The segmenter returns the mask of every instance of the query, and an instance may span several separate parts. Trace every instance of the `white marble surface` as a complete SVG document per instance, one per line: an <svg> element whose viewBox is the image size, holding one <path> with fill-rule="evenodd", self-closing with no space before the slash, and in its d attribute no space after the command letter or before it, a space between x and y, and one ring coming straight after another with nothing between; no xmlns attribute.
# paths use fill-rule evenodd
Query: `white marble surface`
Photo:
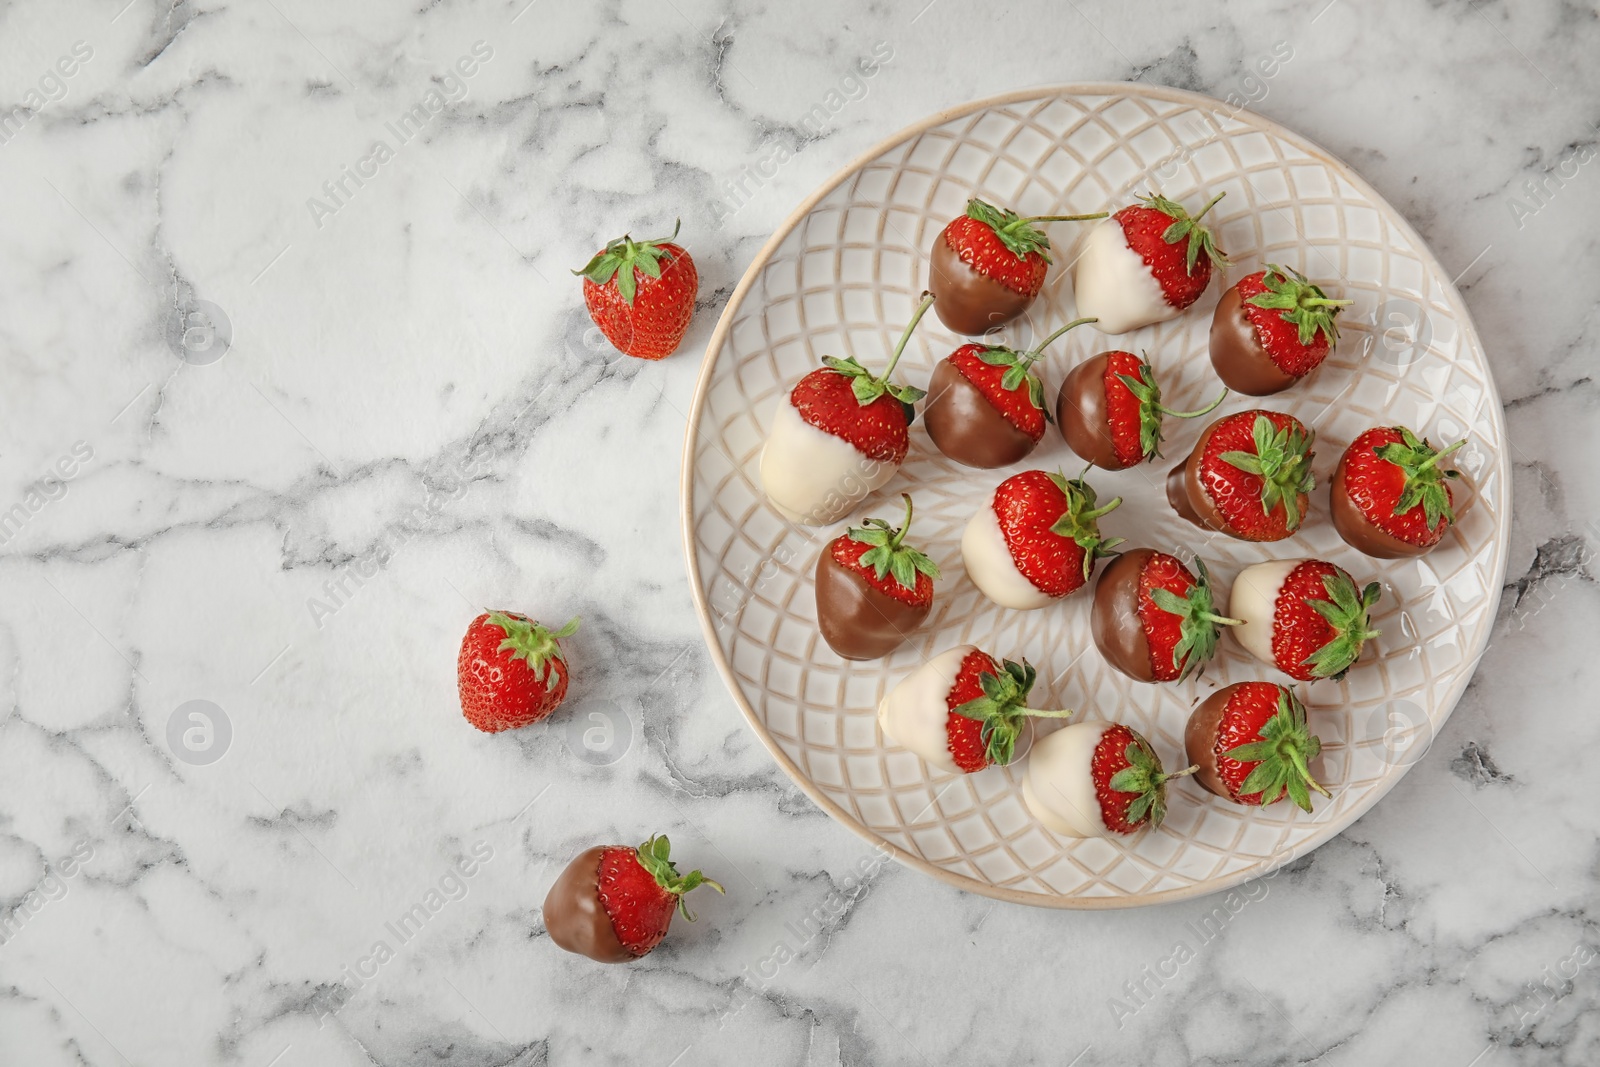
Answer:
<svg viewBox="0 0 1600 1067"><path fill-rule="evenodd" d="M1600 1062L1600 815L1592 801L1600 501L1596 334L1600 17L1591 3L1047 3L773 4L701 2L223 3L13 2L0 7L0 100L39 104L0 127L0 506L10 517L0 559L0 925L0 1065L620 1064L1257 1063L1503 1065ZM1240 97L1349 160L1418 227L1462 283L1505 395L1517 479L1511 570L1493 645L1449 726L1396 791L1343 836L1242 896L1198 934L1220 899L1114 914L1052 913L968 896L878 858L804 799L753 740L709 665L689 600L677 526L679 450L700 355L722 303L767 233L820 180L876 140L940 107L1031 83L1131 78ZM657 829L729 887L638 966L605 968L554 949L537 908L561 864L591 842L639 840ZM453 659L465 622L482 604L583 619L574 699L548 726L493 738L466 728L455 705ZM614 359L594 339L570 274L608 236L659 230L680 214L702 277L702 308L681 353L661 365ZM223 309L234 336L221 360L181 362L166 335L198 299ZM169 739L169 721L192 699L223 709L233 736L210 765ZM629 724L606 766L575 756L591 711ZM435 909L404 943L385 925L421 902ZM1281 41L1294 55L1268 82L1249 73ZM386 126L421 103L420 131L402 143ZM372 175L334 200L321 189L349 168ZM891 53L870 79L855 73L876 48Z"/></svg>

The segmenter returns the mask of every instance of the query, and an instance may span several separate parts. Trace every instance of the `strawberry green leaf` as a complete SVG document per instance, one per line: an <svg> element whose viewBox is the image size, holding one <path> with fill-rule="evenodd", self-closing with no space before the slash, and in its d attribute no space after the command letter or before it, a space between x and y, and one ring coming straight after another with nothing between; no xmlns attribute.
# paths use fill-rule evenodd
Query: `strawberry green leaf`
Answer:
<svg viewBox="0 0 1600 1067"><path fill-rule="evenodd" d="M1174 647L1172 655L1173 666L1178 672L1178 680L1185 679L1195 668L1202 668L1215 656L1222 625L1239 625L1241 621L1217 614L1207 571L1203 559L1195 558L1197 577L1185 596L1180 596L1164 588L1151 589L1151 601L1162 610L1178 616L1180 620L1180 639Z"/></svg>
<svg viewBox="0 0 1600 1067"><path fill-rule="evenodd" d="M1084 479L1068 479L1059 472L1048 475L1066 496L1066 505L1062 515L1049 527L1054 534L1073 540L1083 551L1083 575L1086 581L1092 573L1095 561L1099 558L1114 555L1116 546L1123 542L1122 538L1103 538L1098 526L1098 519L1116 509L1122 502L1119 496L1106 505L1096 509L1097 498L1094 489Z"/></svg>
<svg viewBox="0 0 1600 1067"><path fill-rule="evenodd" d="M1315 488L1315 478L1311 468L1313 434L1296 421L1280 431L1265 414L1257 416L1252 428L1254 452L1230 451L1221 454L1218 459L1240 470L1262 478L1261 500L1264 512L1269 514L1279 505L1284 508L1287 528L1292 531L1298 528L1302 519L1299 497Z"/></svg>
<svg viewBox="0 0 1600 1067"><path fill-rule="evenodd" d="M1215 196L1197 215L1191 217L1182 205L1158 194L1138 197L1145 205L1173 219L1163 235L1163 240L1170 245L1187 240L1186 254L1186 272L1192 275L1199 256L1204 253L1210 261L1219 266L1226 265L1228 260L1216 247L1213 233L1199 221L1226 193Z"/></svg>
<svg viewBox="0 0 1600 1067"><path fill-rule="evenodd" d="M1323 290L1297 271L1270 263L1263 273L1262 282L1267 290L1248 299L1248 303L1262 308L1281 310L1283 319L1297 327L1299 343L1303 346L1312 344L1317 334L1322 333L1330 347L1337 344L1338 332L1334 317L1351 301L1329 299Z"/></svg>
<svg viewBox="0 0 1600 1067"><path fill-rule="evenodd" d="M1323 583L1328 599L1307 597L1305 603L1326 620L1333 632L1333 637L1303 661L1316 678L1341 678L1356 661L1366 641L1380 635L1380 631L1370 628L1370 612L1381 597L1381 586L1376 582L1369 583L1359 594L1350 576L1340 568L1325 577Z"/></svg>
<svg viewBox="0 0 1600 1067"><path fill-rule="evenodd" d="M570 636L577 631L579 622L576 616L555 632L523 616L491 610L487 621L504 632L505 636L496 649L503 651L510 650L514 659L522 659L542 682L547 681L551 662L563 658L556 641L559 638Z"/></svg>
<svg viewBox="0 0 1600 1067"><path fill-rule="evenodd" d="M985 670L978 676L979 685L984 695L954 707L954 713L982 723L981 736L985 743L987 757L991 763L1004 766L1013 761L1016 741L1027 717L1068 718L1074 713L1070 710L1040 710L1027 707L1026 700L1036 680L1037 672L1025 659L1021 664L1005 659L1000 675Z"/></svg>
<svg viewBox="0 0 1600 1067"><path fill-rule="evenodd" d="M676 897L678 910L688 922L696 921L685 904L685 894L701 885L711 886L719 893L726 893L722 885L706 876L699 870L694 870L685 875L679 875L674 864L670 859L670 845L665 835L654 836L639 846L635 851L636 858L662 890Z"/></svg>
<svg viewBox="0 0 1600 1067"><path fill-rule="evenodd" d="M925 574L931 581L941 577L938 566L922 552L903 542L910 528L913 511L912 498L907 494L902 494L906 510L900 528L891 527L883 520L868 517L862 527L847 529L846 536L852 541L874 546L860 558L861 565L872 567L879 581L891 573L901 588L915 592L917 574Z"/></svg>
<svg viewBox="0 0 1600 1067"><path fill-rule="evenodd" d="M989 226L1005 247L1021 259L1032 253L1037 253L1048 262L1052 262L1048 251L1051 246L1048 237L1040 230L1031 225L1029 220L1008 209L999 208L975 198L969 200L965 214L970 218Z"/></svg>
<svg viewBox="0 0 1600 1067"><path fill-rule="evenodd" d="M584 277L594 284L603 286L614 279L618 292L627 304L632 304L637 293L638 281L637 275L641 272L651 279L659 279L662 271L661 260L671 262L675 254L665 246L675 240L681 225L681 219L670 237L636 242L626 235L610 242L581 269L571 272Z"/></svg>
<svg viewBox="0 0 1600 1067"><path fill-rule="evenodd" d="M1441 522L1453 524L1455 520L1446 481L1460 476L1457 470L1440 468L1439 462L1466 444L1465 438L1442 449L1435 449L1424 439L1420 439L1406 427L1394 427L1402 435L1402 441L1389 443L1374 449L1376 455L1400 468L1404 475L1403 488L1393 514L1400 516L1419 506L1423 507L1426 524L1430 530L1436 530Z"/></svg>
<svg viewBox="0 0 1600 1067"><path fill-rule="evenodd" d="M1257 731L1258 740L1240 745L1225 751L1223 755L1242 764L1256 763L1239 788L1240 797L1259 795L1259 802L1263 807L1274 803L1287 792L1293 802L1306 812L1311 812L1310 789L1329 797L1328 791L1311 776L1307 765L1320 751L1321 741L1309 732L1305 707L1291 689L1279 686L1278 712Z"/></svg>

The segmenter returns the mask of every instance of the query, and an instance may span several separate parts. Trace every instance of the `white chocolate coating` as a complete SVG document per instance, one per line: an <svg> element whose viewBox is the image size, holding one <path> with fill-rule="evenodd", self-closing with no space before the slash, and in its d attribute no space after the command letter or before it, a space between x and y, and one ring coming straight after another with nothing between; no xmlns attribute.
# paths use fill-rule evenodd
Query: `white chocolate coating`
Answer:
<svg viewBox="0 0 1600 1067"><path fill-rule="evenodd" d="M1087 721L1070 724L1036 742L1029 759L1023 784L1023 794L1026 805L1037 819L1055 833L1074 837L1113 836L1113 832L1106 828L1091 775L1092 756L1102 737L1114 724L1101 721Z"/></svg>
<svg viewBox="0 0 1600 1067"><path fill-rule="evenodd" d="M1241 571L1233 585L1229 603L1229 616L1243 620L1243 624L1228 628L1240 645L1253 656L1270 665L1275 665L1272 647L1275 607L1279 591L1290 574L1304 559L1271 560L1249 566Z"/></svg>
<svg viewBox="0 0 1600 1067"><path fill-rule="evenodd" d="M1115 218L1109 218L1094 225L1083 238L1083 249L1074 271L1074 291L1077 316L1097 316L1096 329L1105 334L1119 334L1176 317L1182 311L1168 303L1159 283L1150 272L1140 255L1129 247L1123 227Z"/></svg>
<svg viewBox="0 0 1600 1067"><path fill-rule="evenodd" d="M813 526L828 525L844 519L870 494L891 479L899 468L895 463L874 460L860 453L853 445L807 423L787 397L779 403L760 462L760 475L764 490L775 508L790 521Z"/></svg>
<svg viewBox="0 0 1600 1067"><path fill-rule="evenodd" d="M1051 603L1053 598L1033 585L1018 569L1007 545L991 501L979 508L965 528L962 539L963 562L969 576L982 593L999 606L1016 610L1031 610L1041 608Z"/></svg>
<svg viewBox="0 0 1600 1067"><path fill-rule="evenodd" d="M974 645L962 645L938 654L893 688L879 704L878 722L885 736L916 754L930 765L949 773L961 773L950 754L947 727L949 711L947 699L963 660L976 649Z"/></svg>

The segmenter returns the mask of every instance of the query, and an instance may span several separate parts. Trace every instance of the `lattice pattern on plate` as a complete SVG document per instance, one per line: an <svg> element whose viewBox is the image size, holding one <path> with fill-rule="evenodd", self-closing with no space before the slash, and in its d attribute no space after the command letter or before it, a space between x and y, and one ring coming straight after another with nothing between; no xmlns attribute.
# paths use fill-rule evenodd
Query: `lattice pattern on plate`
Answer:
<svg viewBox="0 0 1600 1067"><path fill-rule="evenodd" d="M806 792L857 833L894 846L903 860L971 890L1031 904L1071 907L1129 906L1219 890L1276 865L1338 833L1394 785L1448 716L1486 643L1505 567L1509 490L1500 405L1477 337L1450 280L1406 223L1345 166L1286 130L1191 93L1105 84L1035 92L979 104L905 132L841 175L795 214L753 264L718 325L700 382L685 451L685 528L693 585L714 655L754 729ZM907 465L867 506L865 514L896 515L901 490L917 499L917 539L944 568L932 619L915 640L885 661L854 665L834 655L816 631L811 573L818 550L839 530L791 527L765 503L756 473L766 426L793 382L826 355L850 353L880 366L925 284L929 247L972 194L1035 215L1114 209L1150 187L1195 207L1220 190L1228 194L1210 217L1234 266L1185 317L1114 340L1082 327L1054 346L1044 371L1048 396L1074 362L1109 347L1148 351L1174 407L1199 407L1219 390L1206 353L1211 310L1226 284L1270 261L1296 267L1351 301L1338 349L1313 377L1264 404L1293 413L1317 430L1319 485L1353 436L1375 423L1406 423L1438 441L1470 437L1459 464L1472 476L1458 527L1422 561L1382 563L1348 550L1327 521L1325 491L1313 496L1313 518L1292 540L1266 547L1203 534L1169 511L1161 486L1168 467L1186 454L1201 427L1168 421L1167 463L1090 478L1103 495L1126 499L1102 527L1137 544L1204 555L1224 592L1242 565L1268 558L1320 556L1385 585L1376 646L1343 682L1317 682L1307 698L1325 747L1320 777L1336 795L1309 818L1283 803L1263 812L1230 805L1186 781L1176 785L1166 825L1126 841L1076 841L1046 832L1020 802L1020 764L971 776L940 775L878 734L874 709L885 692L927 657L962 641L1037 664L1050 704L1135 724L1173 767L1190 707L1220 684L1275 675L1228 640L1206 678L1169 687L1133 683L1104 664L1089 638L1087 591L1036 613L995 608L964 577L958 545L963 524L1008 471L976 472L943 459L917 424ZM1020 347L1073 315L1068 263L1080 230L1056 224L1057 264L1031 314L1004 334ZM929 315L901 364L904 380L924 385L934 363L961 342ZM1053 429L1025 466L1077 468L1079 464ZM1219 414L1259 405L1232 397Z"/></svg>

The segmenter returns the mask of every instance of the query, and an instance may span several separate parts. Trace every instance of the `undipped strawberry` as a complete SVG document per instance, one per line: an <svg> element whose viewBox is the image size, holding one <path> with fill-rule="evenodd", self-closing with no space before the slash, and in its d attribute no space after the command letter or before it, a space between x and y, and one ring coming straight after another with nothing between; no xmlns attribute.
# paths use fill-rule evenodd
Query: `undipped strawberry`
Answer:
<svg viewBox="0 0 1600 1067"><path fill-rule="evenodd" d="M576 617L554 632L525 616L514 612L489 611L472 620L458 654L458 689L463 713L470 723L484 732L497 732L529 725L547 717L565 700L570 671L558 641L576 632L579 621Z"/></svg>
<svg viewBox="0 0 1600 1067"><path fill-rule="evenodd" d="M689 326L698 290L698 275L692 259L683 248L673 243L679 231L676 225L671 237L635 242L628 235L610 242L582 268L572 273L583 276L583 293L591 317L611 344L624 354L650 360L659 360L676 350Z"/></svg>

